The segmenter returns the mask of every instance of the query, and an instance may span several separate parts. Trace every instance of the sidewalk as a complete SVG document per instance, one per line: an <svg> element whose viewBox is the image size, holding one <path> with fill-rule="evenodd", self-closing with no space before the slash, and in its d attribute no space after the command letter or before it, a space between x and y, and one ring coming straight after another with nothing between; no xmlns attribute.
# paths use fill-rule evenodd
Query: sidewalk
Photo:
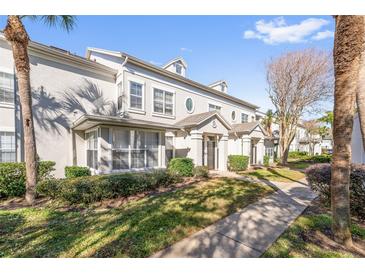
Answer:
<svg viewBox="0 0 365 274"><path fill-rule="evenodd" d="M200 231L153 255L152 257L159 258L176 258L185 257L195 258L260 257L270 246L305 209L315 197L314 193L310 190L305 181L301 183L286 183L270 182L269 184L276 186L279 190L273 194L256 202L237 212Z"/></svg>

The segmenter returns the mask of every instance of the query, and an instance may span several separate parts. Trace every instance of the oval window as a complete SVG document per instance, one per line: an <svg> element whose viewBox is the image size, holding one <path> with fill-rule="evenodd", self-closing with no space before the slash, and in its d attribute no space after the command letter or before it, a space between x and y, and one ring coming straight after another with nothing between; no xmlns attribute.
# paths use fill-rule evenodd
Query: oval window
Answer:
<svg viewBox="0 0 365 274"><path fill-rule="evenodd" d="M232 110L231 117L233 121L236 120L236 113L237 112L233 111Z"/></svg>
<svg viewBox="0 0 365 274"><path fill-rule="evenodd" d="M194 109L194 106L192 98L188 97L190 98L187 98L185 102L186 110L190 113L192 113Z"/></svg>

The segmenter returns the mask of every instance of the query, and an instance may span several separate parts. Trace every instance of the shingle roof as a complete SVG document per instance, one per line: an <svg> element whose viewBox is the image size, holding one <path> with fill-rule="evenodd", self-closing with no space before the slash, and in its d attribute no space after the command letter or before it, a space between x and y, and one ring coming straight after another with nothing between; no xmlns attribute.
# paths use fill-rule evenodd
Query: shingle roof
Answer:
<svg viewBox="0 0 365 274"><path fill-rule="evenodd" d="M215 115L217 115L221 121L225 124L230 128L231 128L231 125L220 115L218 111L208 111L210 112L198 113L200 114L191 115L181 120L174 124L174 126L182 128L189 127L197 126L211 117Z"/></svg>
<svg viewBox="0 0 365 274"><path fill-rule="evenodd" d="M230 132L233 133L249 133L253 130L258 126L259 126L261 130L262 130L265 135L267 135L266 131L261 127L259 122L257 121L253 122L243 123L236 124L233 124Z"/></svg>

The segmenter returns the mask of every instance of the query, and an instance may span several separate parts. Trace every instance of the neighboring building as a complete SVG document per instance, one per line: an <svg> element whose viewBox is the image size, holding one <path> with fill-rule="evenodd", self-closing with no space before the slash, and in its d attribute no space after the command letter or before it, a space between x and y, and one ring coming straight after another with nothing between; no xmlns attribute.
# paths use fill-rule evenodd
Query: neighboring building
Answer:
<svg viewBox="0 0 365 274"><path fill-rule="evenodd" d="M60 177L64 176L64 167L69 165L88 166L95 174L154 168L164 168L172 157L191 157L196 165L207 165L210 169L227 170L227 155L234 154L249 155L251 164L262 164L264 153L269 153L272 143L256 118L258 107L252 104L229 95L227 83L222 80L208 86L198 83L187 78L187 63L181 58L176 58L161 68L124 53L92 48L87 49L86 59L60 49L30 42L29 51L31 70L31 81L37 150L41 160L51 160L56 162L56 176ZM11 48L0 33L0 161L23 161L22 128Z"/></svg>
<svg viewBox="0 0 365 274"><path fill-rule="evenodd" d="M359 117L357 112L355 115L353 128L352 139L352 162L354 163L358 163L365 164L365 151L363 146Z"/></svg>

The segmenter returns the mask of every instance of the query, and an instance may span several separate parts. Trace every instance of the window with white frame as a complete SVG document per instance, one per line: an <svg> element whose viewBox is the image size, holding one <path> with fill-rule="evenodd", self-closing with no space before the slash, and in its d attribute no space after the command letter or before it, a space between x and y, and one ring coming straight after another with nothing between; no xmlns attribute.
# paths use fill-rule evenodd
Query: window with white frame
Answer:
<svg viewBox="0 0 365 274"><path fill-rule="evenodd" d="M13 74L6 73L4 72L0 72L0 103L13 104L14 104L14 78Z"/></svg>
<svg viewBox="0 0 365 274"><path fill-rule="evenodd" d="M0 162L15 162L16 160L15 138L15 133L13 132L0 132Z"/></svg>
<svg viewBox="0 0 365 274"><path fill-rule="evenodd" d="M159 159L158 155L159 145L159 132L125 129L113 129L112 136L112 166L113 170L119 170L145 168L159 167Z"/></svg>
<svg viewBox="0 0 365 274"><path fill-rule="evenodd" d="M130 107L136 109L142 110L143 108L143 86L142 84L131 81L130 82Z"/></svg>
<svg viewBox="0 0 365 274"><path fill-rule="evenodd" d="M243 113L241 113L241 123L247 123L248 121L248 115Z"/></svg>
<svg viewBox="0 0 365 274"><path fill-rule="evenodd" d="M174 112L174 94L170 92L155 88L154 87L153 94L153 112L172 116Z"/></svg>
<svg viewBox="0 0 365 274"><path fill-rule="evenodd" d="M87 159L87 166L91 168L96 169L98 168L98 134L96 129L95 131L93 131L86 133L85 137L86 141Z"/></svg>
<svg viewBox="0 0 365 274"><path fill-rule="evenodd" d="M207 111L221 111L221 106L218 106L213 104L209 104L208 108L209 110Z"/></svg>
<svg viewBox="0 0 365 274"><path fill-rule="evenodd" d="M176 73L181 75L182 73L182 65L178 63L175 63L175 65Z"/></svg>
<svg viewBox="0 0 365 274"><path fill-rule="evenodd" d="M270 156L268 157L273 158L274 156L274 148L272 147L265 147L265 155Z"/></svg>

